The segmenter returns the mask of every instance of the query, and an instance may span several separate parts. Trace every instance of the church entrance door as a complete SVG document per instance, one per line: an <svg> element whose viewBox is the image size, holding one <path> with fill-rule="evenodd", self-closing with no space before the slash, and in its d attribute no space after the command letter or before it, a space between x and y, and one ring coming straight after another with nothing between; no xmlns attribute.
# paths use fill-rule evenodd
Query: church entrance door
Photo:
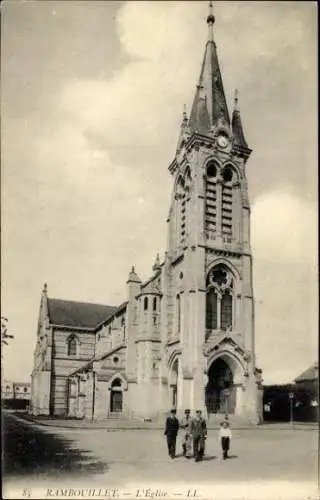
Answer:
<svg viewBox="0 0 320 500"><path fill-rule="evenodd" d="M235 389L233 386L233 374L227 362L220 358L212 363L208 372L208 382L205 390L206 404L208 413L234 413L235 407Z"/></svg>
<svg viewBox="0 0 320 500"><path fill-rule="evenodd" d="M110 410L112 413L115 412L122 412L123 401L122 392L123 391L113 390L111 391L110 406Z"/></svg>
<svg viewBox="0 0 320 500"><path fill-rule="evenodd" d="M123 396L121 380L119 379L115 379L112 383L111 387L110 402L110 412L113 413L121 413L123 409Z"/></svg>

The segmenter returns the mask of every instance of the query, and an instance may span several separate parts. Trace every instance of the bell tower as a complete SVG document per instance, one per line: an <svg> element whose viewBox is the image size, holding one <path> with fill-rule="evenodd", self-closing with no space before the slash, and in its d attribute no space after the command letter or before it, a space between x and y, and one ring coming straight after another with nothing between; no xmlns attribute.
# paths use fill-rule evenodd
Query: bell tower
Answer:
<svg viewBox="0 0 320 500"><path fill-rule="evenodd" d="M252 151L249 147L244 135L236 90L231 121L228 109L218 59L213 27L215 20L210 2L207 20L208 34L200 75L189 117L184 109L175 157L169 168L173 181L171 204L168 219L168 240L163 272L164 289L161 333L163 346L162 383L163 404L168 407L175 405L180 412L185 408L200 409L209 416L220 413L240 416L246 420L255 423L259 420L259 392L261 371L255 366L254 323L254 304L252 280L252 255L250 243L250 210L246 172L246 165Z"/></svg>

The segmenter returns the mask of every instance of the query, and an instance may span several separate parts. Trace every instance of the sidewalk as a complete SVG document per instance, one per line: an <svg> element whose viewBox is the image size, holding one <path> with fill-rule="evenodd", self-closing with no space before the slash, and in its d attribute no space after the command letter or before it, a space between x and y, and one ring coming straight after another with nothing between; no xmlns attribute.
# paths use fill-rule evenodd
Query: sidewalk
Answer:
<svg viewBox="0 0 320 500"><path fill-rule="evenodd" d="M108 419L99 421L83 420L59 419L44 417L37 417L26 414L19 414L18 417L25 420L41 426L77 429L105 430L109 431L130 430L163 430L164 424L157 422L148 422L133 420L119 419ZM318 426L316 422L296 422L292 424L289 422L278 422L280 423L267 422L256 426L252 425L235 423L233 426L231 418L231 425L233 430L317 430ZM209 430L216 430L220 428L219 421L210 421L206 424Z"/></svg>

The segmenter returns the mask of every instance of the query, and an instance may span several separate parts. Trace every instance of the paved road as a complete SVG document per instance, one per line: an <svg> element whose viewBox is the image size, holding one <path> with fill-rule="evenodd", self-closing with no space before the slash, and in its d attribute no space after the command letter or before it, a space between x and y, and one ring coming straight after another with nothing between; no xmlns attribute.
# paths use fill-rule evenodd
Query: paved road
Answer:
<svg viewBox="0 0 320 500"><path fill-rule="evenodd" d="M168 457L164 437L159 431L151 430L131 431L83 430L42 427L19 419L9 414L5 419L5 455L4 478L8 493L15 485L21 493L25 487L33 489L40 485L47 488L47 497L54 497L54 489L58 487L96 487L127 489L147 487L154 485L180 484L183 489L183 495L197 486L210 487L219 492L219 498L230 498L222 495L232 491L232 498L237 498L242 487L246 487L245 499L250 498L249 490L251 486L255 491L255 498L260 498L259 492L266 491L266 487L275 486L275 481L287 488L293 488L293 493L297 493L304 483L315 484L316 480L317 432L310 430L254 430L234 431L231 454L233 458L227 461L221 460L216 431L209 431L205 460L199 463L179 457L173 460ZM12 498L11 493L4 496ZM288 498L294 498L291 492ZM299 500L303 498L299 492Z"/></svg>

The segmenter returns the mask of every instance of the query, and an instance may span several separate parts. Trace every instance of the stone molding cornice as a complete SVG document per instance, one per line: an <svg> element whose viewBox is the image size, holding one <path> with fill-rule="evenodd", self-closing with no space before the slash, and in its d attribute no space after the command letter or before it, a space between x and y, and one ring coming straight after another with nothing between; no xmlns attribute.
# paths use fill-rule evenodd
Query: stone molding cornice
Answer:
<svg viewBox="0 0 320 500"><path fill-rule="evenodd" d="M134 341L134 343L147 342L157 343L161 343L161 339L159 339L152 337L141 337L143 336L136 338Z"/></svg>
<svg viewBox="0 0 320 500"><path fill-rule="evenodd" d="M171 347L176 344L180 343L180 339L176 338L175 338L171 340L170 340L166 343L165 347Z"/></svg>

